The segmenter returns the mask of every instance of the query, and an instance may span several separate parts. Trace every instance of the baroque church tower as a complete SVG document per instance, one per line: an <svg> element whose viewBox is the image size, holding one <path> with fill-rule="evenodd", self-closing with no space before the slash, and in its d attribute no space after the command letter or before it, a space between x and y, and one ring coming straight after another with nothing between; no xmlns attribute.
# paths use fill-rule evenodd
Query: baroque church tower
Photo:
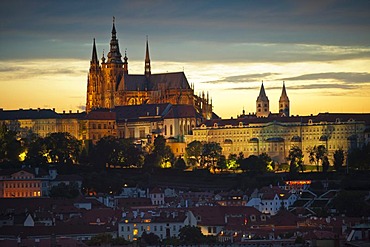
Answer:
<svg viewBox="0 0 370 247"><path fill-rule="evenodd" d="M256 101L256 116L259 117L268 117L270 113L269 106L269 100L267 96L266 95L264 87L263 82L262 83L259 95Z"/></svg>
<svg viewBox="0 0 370 247"><path fill-rule="evenodd" d="M289 106L290 108L289 102L290 104L289 99L286 92L285 86L285 82L283 82L283 86L281 95L279 101L279 112L280 116L284 116L289 117L290 115L290 111Z"/></svg>

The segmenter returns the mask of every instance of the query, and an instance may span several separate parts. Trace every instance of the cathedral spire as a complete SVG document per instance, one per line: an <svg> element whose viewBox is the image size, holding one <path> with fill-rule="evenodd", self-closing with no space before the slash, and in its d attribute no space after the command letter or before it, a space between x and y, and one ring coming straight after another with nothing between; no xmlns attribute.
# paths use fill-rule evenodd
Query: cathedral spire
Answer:
<svg viewBox="0 0 370 247"><path fill-rule="evenodd" d="M265 92L263 81L262 80L262 84L261 86L259 95L257 99L257 101L268 101L268 99Z"/></svg>
<svg viewBox="0 0 370 247"><path fill-rule="evenodd" d="M151 75L151 67L150 63L149 48L148 41L148 37L147 35L146 45L146 49L145 64L145 76L148 77Z"/></svg>
<svg viewBox="0 0 370 247"><path fill-rule="evenodd" d="M113 17L113 23L112 30L111 35L112 33L110 44L110 50L107 56L108 58L107 64L108 63L119 64L123 64L121 57L122 57L119 48L119 44L116 35L115 21L115 17Z"/></svg>
<svg viewBox="0 0 370 247"><path fill-rule="evenodd" d="M99 63L98 60L96 48L95 39L94 37L93 42L93 48L92 55L91 64L95 64L95 65Z"/></svg>
<svg viewBox="0 0 370 247"><path fill-rule="evenodd" d="M269 108L269 101L267 96L266 95L263 83L263 80L262 83L260 90L259 96L257 97L256 104L256 116L259 117L268 117L270 113Z"/></svg>
<svg viewBox="0 0 370 247"><path fill-rule="evenodd" d="M289 103L290 105L289 99L287 95L285 86L285 82L283 80L283 86L281 95L279 101L279 114L282 116L289 116L290 112L289 107Z"/></svg>

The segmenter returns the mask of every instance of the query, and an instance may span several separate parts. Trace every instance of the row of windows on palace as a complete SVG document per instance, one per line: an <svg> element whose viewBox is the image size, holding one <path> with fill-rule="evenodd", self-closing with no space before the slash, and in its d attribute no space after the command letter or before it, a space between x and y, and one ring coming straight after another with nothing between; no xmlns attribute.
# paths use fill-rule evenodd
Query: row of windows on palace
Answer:
<svg viewBox="0 0 370 247"><path fill-rule="evenodd" d="M18 191L14 192L6 192L4 193L4 197L8 198L15 197L39 197L41 196L41 192L39 191L35 191L29 192L31 191L21 192Z"/></svg>
<svg viewBox="0 0 370 247"><path fill-rule="evenodd" d="M151 227L150 225L145 225L147 226L141 225L138 229L136 224L134 224L133 227L134 227L133 230L137 229L138 230L140 229L143 233L144 229L147 231L151 231ZM158 225L160 226L155 225L153 226L153 231L155 232L159 231L163 231L164 229L164 225ZM131 226L121 226L121 231L124 232L130 232L131 230ZM180 226L173 225L172 228L173 231L177 231L177 229L179 230L182 226L183 225L178 225ZM167 224L167 228L169 225L170 224ZM134 232L134 235L138 235L136 234Z"/></svg>
<svg viewBox="0 0 370 247"><path fill-rule="evenodd" d="M272 133L270 134L281 133L293 133L298 134L300 131L297 129L272 130L255 130L249 131L245 130L223 131L223 129L208 129L208 131L213 131L211 132L215 135L246 135L248 136L254 134L265 134ZM358 130L356 131L361 131L364 129L360 126L350 126L348 127L337 128L336 130L334 126L330 131L331 132L339 132L344 134L345 132ZM325 130L318 128L312 128L306 129L302 128L302 133L311 133L316 132L324 134L329 131ZM197 132L193 134L196 135L204 135L202 131L202 129L197 129ZM249 128L256 128L254 127L246 127Z"/></svg>
<svg viewBox="0 0 370 247"><path fill-rule="evenodd" d="M6 182L8 183L4 183L4 188L40 188L40 183L38 182L26 182L20 183L18 182L12 183Z"/></svg>
<svg viewBox="0 0 370 247"><path fill-rule="evenodd" d="M278 148L281 153L282 151L283 153L284 149L281 145L280 148L276 147L268 147L262 146L264 147L260 147L257 151L257 147L250 148L244 147L236 147L232 148L224 147L230 152L245 152L249 151L252 152L257 152L258 150L261 152L278 152ZM335 146L337 145L329 145L328 149L331 150L331 149L342 148L342 146L341 145ZM292 147L295 145L289 145Z"/></svg>

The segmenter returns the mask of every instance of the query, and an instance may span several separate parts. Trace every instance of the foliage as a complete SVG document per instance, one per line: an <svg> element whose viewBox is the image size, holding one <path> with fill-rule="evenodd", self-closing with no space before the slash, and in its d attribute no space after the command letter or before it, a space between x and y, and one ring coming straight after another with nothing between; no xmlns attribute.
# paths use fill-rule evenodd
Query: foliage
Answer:
<svg viewBox="0 0 370 247"><path fill-rule="evenodd" d="M153 151L147 155L146 155L144 163L144 167L148 168L149 167L153 167L170 168L174 162L175 158L173 153L171 149L167 144L166 146L166 141L164 137L160 135L155 138Z"/></svg>
<svg viewBox="0 0 370 247"><path fill-rule="evenodd" d="M344 153L343 149L339 148L341 149L335 150L335 151L333 155L333 157L334 167L336 171L340 171L343 165L344 161Z"/></svg>
<svg viewBox="0 0 370 247"><path fill-rule="evenodd" d="M158 245L160 243L160 239L159 236L158 236L153 233L149 233L149 234L144 231L141 237L142 240L145 241L146 244L156 246L154 245Z"/></svg>
<svg viewBox="0 0 370 247"><path fill-rule="evenodd" d="M203 145L202 154L202 161L203 165L208 166L212 166L212 168L219 158L222 152L222 149L219 143L213 142L208 142L210 143L206 143Z"/></svg>
<svg viewBox="0 0 370 247"><path fill-rule="evenodd" d="M226 169L227 168L227 164L226 157L224 155L220 155L217 161L217 166L220 170L221 168L221 171Z"/></svg>
<svg viewBox="0 0 370 247"><path fill-rule="evenodd" d="M180 157L175 161L174 166L174 168L177 169L182 170L186 169L186 164L183 158L181 157Z"/></svg>
<svg viewBox="0 0 370 247"><path fill-rule="evenodd" d="M265 152L257 156L255 155L251 155L247 158L241 160L240 163L240 167L243 171L247 171L260 173L264 173L264 172L273 170L274 168L273 162L270 156L268 156Z"/></svg>
<svg viewBox="0 0 370 247"><path fill-rule="evenodd" d="M345 214L346 216L353 217L366 217L370 216L370 207L365 201L365 199L368 193L367 191L341 190L335 198L334 197L333 204L334 206L340 214Z"/></svg>
<svg viewBox="0 0 370 247"><path fill-rule="evenodd" d="M196 140L191 142L187 145L187 146L185 150L185 155L188 165L193 166L195 166L200 163L200 159L202 152L203 146L201 142Z"/></svg>
<svg viewBox="0 0 370 247"><path fill-rule="evenodd" d="M78 187L79 186L75 183L72 183L68 185L65 184L65 183L61 183L56 186L53 186L50 191L50 197L67 198L76 198L80 193Z"/></svg>
<svg viewBox="0 0 370 247"><path fill-rule="evenodd" d="M93 148L93 152L91 152L91 159L94 164L98 167L128 167L132 166L141 167L143 162L143 155L142 151L136 148L130 139L120 139L110 136L101 138L98 142Z"/></svg>
<svg viewBox="0 0 370 247"><path fill-rule="evenodd" d="M352 168L360 170L369 170L370 168L370 143L369 143L360 148L355 149L348 153L348 164L350 168Z"/></svg>
<svg viewBox="0 0 370 247"><path fill-rule="evenodd" d="M330 163L329 165L329 161L328 158L329 157L325 156L322 158L322 162L323 172L326 173L328 171Z"/></svg>
<svg viewBox="0 0 370 247"><path fill-rule="evenodd" d="M179 238L181 243L184 244L190 245L193 244L199 244L203 243L202 240L204 239L204 235L202 234L200 229L199 227L191 226L185 226L181 228L179 232Z"/></svg>
<svg viewBox="0 0 370 247"><path fill-rule="evenodd" d="M0 127L0 161L5 160L14 161L18 161L19 159L19 155L20 155L22 151L22 147L21 142L17 139L16 132L9 130L8 129L4 123Z"/></svg>
<svg viewBox="0 0 370 247"><path fill-rule="evenodd" d="M320 145L316 146L316 145L313 147L309 147L308 146L307 151L309 154L309 161L311 164L315 163L317 168L317 171L319 171L319 169L320 161L323 166L323 172L327 171L329 166L328 162L327 153L326 147L324 145ZM325 158L325 164L323 164L324 160ZM325 167L325 171L324 170L324 165Z"/></svg>
<svg viewBox="0 0 370 247"><path fill-rule="evenodd" d="M65 163L72 164L77 163L79 155L81 148L81 143L74 137L70 133L64 132L58 132L56 133L52 133L47 136L44 139L47 150L46 156L49 162L60 163Z"/></svg>
<svg viewBox="0 0 370 247"><path fill-rule="evenodd" d="M227 160L227 165L226 163L227 169L231 170L235 170L239 168L240 164L238 161L239 161L239 157L235 154L230 154ZM242 151L241 154L243 154Z"/></svg>
<svg viewBox="0 0 370 247"><path fill-rule="evenodd" d="M301 149L297 146L293 146L289 151L289 153L287 159L289 161L290 173L296 173L300 170L299 169L303 172L303 158L304 156Z"/></svg>
<svg viewBox="0 0 370 247"><path fill-rule="evenodd" d="M275 165L273 161L270 156L267 153L263 153L258 156L259 158L263 163L266 168L267 171L273 171L275 169Z"/></svg>
<svg viewBox="0 0 370 247"><path fill-rule="evenodd" d="M91 239L86 242L88 246L94 246L111 245L116 246L114 245L120 246L125 245L130 243L123 238L119 237L115 238L113 238L111 234L106 233L102 233L92 237Z"/></svg>

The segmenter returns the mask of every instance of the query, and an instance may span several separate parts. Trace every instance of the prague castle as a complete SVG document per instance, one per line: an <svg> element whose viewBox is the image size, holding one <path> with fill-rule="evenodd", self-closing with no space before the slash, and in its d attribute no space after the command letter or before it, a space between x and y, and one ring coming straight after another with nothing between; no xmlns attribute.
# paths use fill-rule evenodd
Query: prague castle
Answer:
<svg viewBox="0 0 370 247"><path fill-rule="evenodd" d="M111 34L110 49L106 59L103 54L100 64L98 58L94 39L87 86L87 92L86 111L90 112L91 110L104 108L108 109L112 109L119 106L169 103L173 105L193 105L197 112L205 119L210 119L212 116L212 104L209 96L205 97L204 93L200 96L194 95L194 87L190 87L184 72L152 74L148 40L146 42L146 49L144 65L144 73L140 75L129 74L128 63L128 58L126 52L122 62L122 57L119 47L114 20Z"/></svg>
<svg viewBox="0 0 370 247"><path fill-rule="evenodd" d="M54 132L68 132L80 141L96 143L104 136L113 136L119 138L130 138L144 145L158 135L162 135L172 143L176 156L184 154L186 144L196 140L203 142L215 142L220 143L224 155L243 153L245 157L266 153L276 161L285 163L290 147L297 146L305 153L308 148L319 145L325 145L330 155L340 148L347 152L370 142L370 113L359 114L345 113L321 113L317 115L301 116L290 116L291 107L284 82L279 100L277 101L279 112L270 113L270 104L263 82L256 100L256 111L252 114L243 113L236 118L220 119L212 112L212 101L208 94L203 93L198 96L194 94L194 85L190 86L183 72L152 74L148 39L146 42L143 75L129 74L127 54L121 55L114 21L113 22L109 52L99 60L94 39L87 83L86 104L86 112L76 113L58 113L50 109L32 109L4 110L0 108L0 124L6 124L10 129L18 132L21 138L33 132L42 137ZM306 154L304 163L309 163Z"/></svg>

